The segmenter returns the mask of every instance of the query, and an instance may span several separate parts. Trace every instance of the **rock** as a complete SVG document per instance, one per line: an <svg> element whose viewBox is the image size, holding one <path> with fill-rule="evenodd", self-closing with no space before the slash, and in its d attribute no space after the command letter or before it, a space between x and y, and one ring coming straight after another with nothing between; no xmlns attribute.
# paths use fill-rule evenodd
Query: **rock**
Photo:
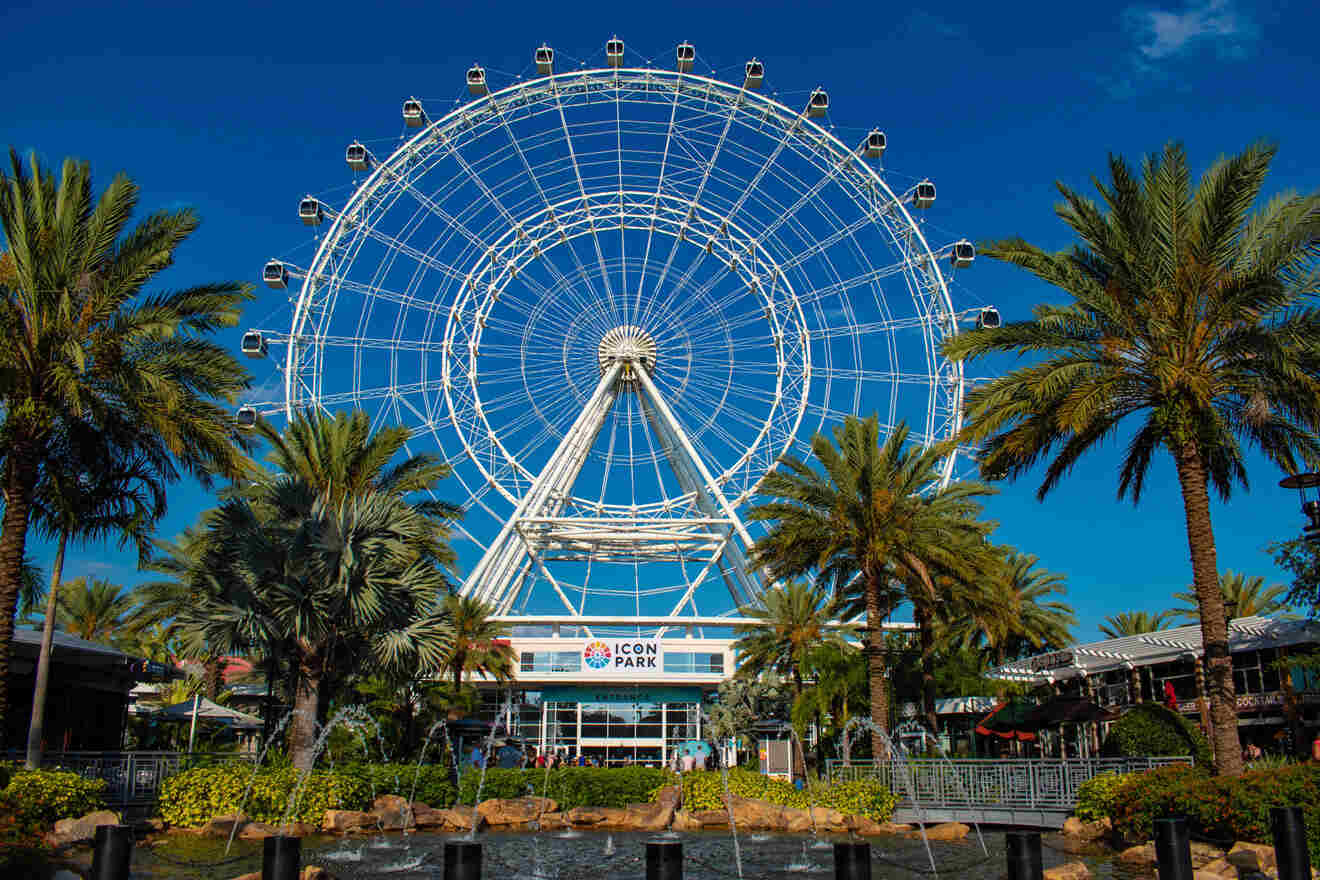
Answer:
<svg viewBox="0 0 1320 880"><path fill-rule="evenodd" d="M782 831L788 827L784 807L758 800L729 795L726 802L734 817L734 821L739 831L746 830L759 830Z"/></svg>
<svg viewBox="0 0 1320 880"><path fill-rule="evenodd" d="M1226 860L1236 868L1251 871L1259 871L1267 874L1275 871L1277 866L1273 847L1266 845L1239 841L1235 843L1226 856Z"/></svg>
<svg viewBox="0 0 1320 880"><path fill-rule="evenodd" d="M321 825L321 831L343 833L376 828L377 818L373 815L364 811L327 809L324 814Z"/></svg>
<svg viewBox="0 0 1320 880"><path fill-rule="evenodd" d="M381 830L401 830L412 822L412 809L407 799L397 795L382 795L374 799L370 813L376 820L375 825Z"/></svg>
<svg viewBox="0 0 1320 880"><path fill-rule="evenodd" d="M1194 880L1236 880L1237 872L1233 865L1224 858L1218 858L1194 870Z"/></svg>
<svg viewBox="0 0 1320 880"><path fill-rule="evenodd" d="M960 822L939 823L925 828L925 839L929 841L955 841L964 839L970 831L970 827ZM922 831L918 829L906 832L901 836L911 839L922 839Z"/></svg>
<svg viewBox="0 0 1320 880"><path fill-rule="evenodd" d="M1118 856L1119 861L1125 864L1135 866L1151 866L1156 864L1155 848L1153 843L1137 844L1124 850Z"/></svg>
<svg viewBox="0 0 1320 880"><path fill-rule="evenodd" d="M563 829L568 827L568 823L563 812L552 812L543 814L539 822L541 830L554 830Z"/></svg>
<svg viewBox="0 0 1320 880"><path fill-rule="evenodd" d="M702 829L727 829L729 825L729 818L726 810L702 810L691 813L692 818L697 822Z"/></svg>
<svg viewBox="0 0 1320 880"><path fill-rule="evenodd" d="M1112 824L1108 818L1098 821L1085 821L1075 817L1069 817L1065 822L1061 834L1086 840L1095 840L1106 836L1112 828Z"/></svg>
<svg viewBox="0 0 1320 880"><path fill-rule="evenodd" d="M1101 852L1105 849L1100 842L1081 837L1058 834L1048 836L1045 840L1045 844L1048 848L1058 851L1071 854L1084 854Z"/></svg>
<svg viewBox="0 0 1320 880"><path fill-rule="evenodd" d="M633 830L642 831L662 831L667 829L673 817L675 810L673 804L656 803L631 804L626 808L628 814L627 827Z"/></svg>
<svg viewBox="0 0 1320 880"><path fill-rule="evenodd" d="M1224 849L1208 844L1192 841L1190 846L1193 869L1201 868L1217 860L1224 858L1225 854ZM1269 848L1272 857L1273 849Z"/></svg>
<svg viewBox="0 0 1320 880"><path fill-rule="evenodd" d="M47 844L57 848L94 841L96 827L100 825L116 825L121 823L118 814L106 810L92 812L76 819L65 819L56 821L53 831L46 835Z"/></svg>
<svg viewBox="0 0 1320 880"><path fill-rule="evenodd" d="M891 823L887 822L880 823L863 816L853 816L849 818L852 830L862 836L899 835L912 830L912 825Z"/></svg>
<svg viewBox="0 0 1320 880"><path fill-rule="evenodd" d="M1091 870L1082 862L1070 862L1044 870L1043 875L1044 880L1085 880L1091 876Z"/></svg>
<svg viewBox="0 0 1320 880"><path fill-rule="evenodd" d="M470 830L473 826L473 814L470 807L456 807L447 809L433 810L428 813L428 818L432 820L438 820L444 830L463 831ZM476 817L476 826L478 830L486 824L484 818L478 813Z"/></svg>
<svg viewBox="0 0 1320 880"><path fill-rule="evenodd" d="M314 865L304 867L300 876L300 880L336 880L333 874L323 867Z"/></svg>
<svg viewBox="0 0 1320 880"><path fill-rule="evenodd" d="M699 831L702 827L701 823L695 819L692 813L680 809L675 811L671 825L672 830L677 831Z"/></svg>
<svg viewBox="0 0 1320 880"><path fill-rule="evenodd" d="M628 827L629 810L622 808L594 807L578 807L567 811L564 815L568 823L575 827L591 827L621 829Z"/></svg>
<svg viewBox="0 0 1320 880"><path fill-rule="evenodd" d="M240 828L249 821L245 814L239 813L230 815L212 817L200 830L201 835L228 838L236 827Z"/></svg>
<svg viewBox="0 0 1320 880"><path fill-rule="evenodd" d="M657 792L655 803L672 807L675 810L681 807L682 803L682 793L680 785L670 785L662 788Z"/></svg>
<svg viewBox="0 0 1320 880"><path fill-rule="evenodd" d="M238 835L240 839L251 840L259 840L273 836L278 832L275 828L260 822L247 822L241 828Z"/></svg>
<svg viewBox="0 0 1320 880"><path fill-rule="evenodd" d="M557 802L549 798L529 797L513 799L489 799L478 804L477 811L490 826L524 825L534 821L544 813L553 812L559 808Z"/></svg>
<svg viewBox="0 0 1320 880"><path fill-rule="evenodd" d="M412 821L412 826L419 829L438 828L444 827L447 823L449 811L433 808L421 802L415 802L413 806Z"/></svg>

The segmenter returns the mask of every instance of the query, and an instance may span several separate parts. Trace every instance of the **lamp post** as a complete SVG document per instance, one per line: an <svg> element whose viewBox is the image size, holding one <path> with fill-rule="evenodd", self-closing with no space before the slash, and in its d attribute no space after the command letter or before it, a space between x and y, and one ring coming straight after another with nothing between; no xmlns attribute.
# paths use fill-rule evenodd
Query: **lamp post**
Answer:
<svg viewBox="0 0 1320 880"><path fill-rule="evenodd" d="M1307 472L1287 476L1279 482L1281 488L1298 490L1301 498L1301 510L1307 520L1303 528L1303 535L1308 541L1320 543L1320 472Z"/></svg>

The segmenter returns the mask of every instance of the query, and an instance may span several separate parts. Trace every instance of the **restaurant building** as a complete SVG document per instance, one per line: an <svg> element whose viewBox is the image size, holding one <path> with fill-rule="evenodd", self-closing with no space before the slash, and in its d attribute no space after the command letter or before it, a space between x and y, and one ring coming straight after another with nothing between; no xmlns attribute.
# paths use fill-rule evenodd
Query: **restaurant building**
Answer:
<svg viewBox="0 0 1320 880"><path fill-rule="evenodd" d="M1199 623L1160 631L1093 642L1007 664L992 671L994 677L1043 685L1061 695L1082 696L1115 710L1142 702L1162 702L1208 729L1208 682ZM1310 753L1310 743L1320 731L1320 675L1288 664L1289 655L1311 653L1320 641L1320 624L1309 620L1286 620L1255 616L1233 619L1229 625L1229 648L1233 665L1240 733L1244 745L1254 743L1269 751Z"/></svg>

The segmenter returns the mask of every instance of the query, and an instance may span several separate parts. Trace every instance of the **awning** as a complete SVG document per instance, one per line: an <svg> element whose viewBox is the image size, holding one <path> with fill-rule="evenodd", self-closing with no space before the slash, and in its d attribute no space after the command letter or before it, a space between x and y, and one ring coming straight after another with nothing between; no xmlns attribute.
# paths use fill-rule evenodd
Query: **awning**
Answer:
<svg viewBox="0 0 1320 880"><path fill-rule="evenodd" d="M223 706L205 698L189 699L163 708L153 717L164 720L191 721L194 715L194 706L197 720L216 722L240 729L254 729L262 727L262 721L258 717Z"/></svg>
<svg viewBox="0 0 1320 880"><path fill-rule="evenodd" d="M1081 697L1056 697L1037 707L1027 718L1027 726L1037 729L1044 727L1051 727L1067 723L1082 723L1098 721L1108 721L1116 719L1120 713L1110 711L1089 699Z"/></svg>
<svg viewBox="0 0 1320 880"><path fill-rule="evenodd" d="M1037 707L1027 700L1015 698L1000 705L982 719L975 728L975 732L983 735L994 736L1008 740L1016 739L1023 742L1035 741L1036 737L1034 730L1039 728L1031 724L1030 717Z"/></svg>

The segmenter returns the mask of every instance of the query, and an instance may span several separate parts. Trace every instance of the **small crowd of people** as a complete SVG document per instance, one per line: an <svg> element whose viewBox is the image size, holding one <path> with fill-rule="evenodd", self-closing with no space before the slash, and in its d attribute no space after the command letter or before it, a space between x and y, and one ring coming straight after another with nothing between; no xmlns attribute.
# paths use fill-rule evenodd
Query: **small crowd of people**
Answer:
<svg viewBox="0 0 1320 880"><path fill-rule="evenodd" d="M574 757L567 750L561 749L540 752L529 746L524 750L510 740L503 744L490 755L491 765L503 768L535 767L539 769L558 769L564 767L602 767L606 765L596 756L581 754ZM674 773L684 773L699 770L715 769L715 752L690 745L673 748L668 765ZM466 761L473 767L479 769L487 764L487 755L481 743L473 746ZM624 765L632 764L631 759L625 759Z"/></svg>

